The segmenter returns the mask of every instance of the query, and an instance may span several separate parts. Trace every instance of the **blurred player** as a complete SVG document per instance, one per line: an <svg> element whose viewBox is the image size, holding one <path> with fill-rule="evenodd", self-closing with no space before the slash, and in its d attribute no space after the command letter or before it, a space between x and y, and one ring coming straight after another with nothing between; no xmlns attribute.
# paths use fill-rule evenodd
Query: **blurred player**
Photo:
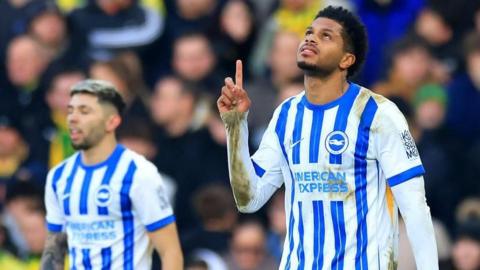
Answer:
<svg viewBox="0 0 480 270"><path fill-rule="evenodd" d="M348 11L342 8L327 7L319 13L306 32L297 54L297 64L305 73L304 83L305 91L283 102L275 111L258 150L253 156L249 157L247 115L251 101L242 86L242 63L237 61L236 82L227 77L217 104L228 133L228 145L230 180L238 208L243 212L253 212L260 208L283 183L286 188L285 204L288 229L280 269L332 269L339 270L396 269L398 249L398 233L397 204L406 223L408 235L415 254L417 269L422 270L438 269L437 253L430 213L425 199L423 174L424 170L415 145L403 116L394 104L385 98L347 80L363 64L366 48L366 34L363 25Z"/></svg>
<svg viewBox="0 0 480 270"><path fill-rule="evenodd" d="M155 166L143 157L117 143L114 132L121 122L121 114L125 104L114 86L104 81L84 80L72 87L67 119L73 147L79 151L50 171L47 180L45 198L49 234L42 258L42 269L63 269L64 256L68 246L71 269L150 269L152 250L154 246L162 259L163 269L183 269L183 256L181 251L173 213L162 187L162 180Z"/></svg>

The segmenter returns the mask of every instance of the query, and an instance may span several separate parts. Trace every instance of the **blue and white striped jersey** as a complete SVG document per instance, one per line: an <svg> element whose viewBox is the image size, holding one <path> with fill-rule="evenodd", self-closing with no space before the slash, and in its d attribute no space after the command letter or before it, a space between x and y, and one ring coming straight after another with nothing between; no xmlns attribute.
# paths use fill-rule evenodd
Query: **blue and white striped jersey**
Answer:
<svg viewBox="0 0 480 270"><path fill-rule="evenodd" d="M355 269L359 270L376 269L393 269L397 256L398 225L397 210L390 187L394 186L424 173L420 158L404 117L395 105L385 98L352 83L341 98L324 105L309 104L304 92L283 102L276 110L257 151L251 158L260 181L266 181L278 187L285 183L286 190L285 201L287 232L280 269Z"/></svg>
<svg viewBox="0 0 480 270"><path fill-rule="evenodd" d="M155 231L175 221L172 209L163 191L162 180L155 166L143 157L127 149L121 145L117 145L114 151L107 160L98 164L89 166L82 163L81 154L78 152L50 171L47 180L45 198L47 213L47 228L53 232L66 231L68 238L70 269L150 269L153 246L148 238L147 231Z"/></svg>

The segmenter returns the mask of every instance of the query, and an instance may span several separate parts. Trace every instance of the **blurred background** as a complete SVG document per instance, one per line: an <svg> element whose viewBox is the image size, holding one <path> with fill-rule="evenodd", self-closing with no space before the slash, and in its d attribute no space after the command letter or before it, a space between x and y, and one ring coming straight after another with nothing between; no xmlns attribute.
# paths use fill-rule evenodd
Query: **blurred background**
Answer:
<svg viewBox="0 0 480 270"><path fill-rule="evenodd" d="M330 4L343 6L355 12L366 25L369 36L369 50L364 68L351 80L393 100L407 118L426 169L425 182L427 198L434 221L442 269L480 270L480 1L476 0L218 0L1 0L0 5L0 232L0 269L38 269L45 238L43 191L47 171L73 153L65 121L70 87L86 77L108 80L115 84L127 102L127 112L117 135L121 143L145 156L159 168L175 210L188 269L240 270L275 269L278 265L286 231L282 189L278 191L260 213L245 215L237 213L229 186L225 132L215 105L224 77L234 75L235 59L244 60L245 86L253 102L249 117L252 153L256 148L275 107L283 100L303 90L303 74L296 66L296 51L306 28L320 9ZM412 253L402 224L399 269L415 269ZM153 266L158 269L158 257Z"/></svg>

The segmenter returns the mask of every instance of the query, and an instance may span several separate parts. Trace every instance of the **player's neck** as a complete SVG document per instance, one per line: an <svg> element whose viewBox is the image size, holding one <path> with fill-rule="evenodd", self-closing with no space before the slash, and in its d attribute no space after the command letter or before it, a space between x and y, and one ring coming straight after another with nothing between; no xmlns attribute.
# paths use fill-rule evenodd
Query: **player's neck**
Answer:
<svg viewBox="0 0 480 270"><path fill-rule="evenodd" d="M337 99L343 95L348 88L349 85L343 73L333 73L329 75L324 77L316 76L311 76L305 75L304 82L306 93L306 97L309 102L313 104L321 105L326 104Z"/></svg>
<svg viewBox="0 0 480 270"><path fill-rule="evenodd" d="M105 137L96 145L87 150L84 150L81 152L82 156L82 163L86 165L94 165L102 162L108 159L108 158L112 153L116 147L117 143L114 134Z"/></svg>

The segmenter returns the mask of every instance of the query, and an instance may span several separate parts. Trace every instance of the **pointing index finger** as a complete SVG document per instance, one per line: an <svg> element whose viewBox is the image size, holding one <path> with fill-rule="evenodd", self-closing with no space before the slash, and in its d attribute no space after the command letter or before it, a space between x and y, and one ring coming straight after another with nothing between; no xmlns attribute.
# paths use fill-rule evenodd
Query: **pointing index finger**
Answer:
<svg viewBox="0 0 480 270"><path fill-rule="evenodd" d="M235 77L236 81L235 82L237 87L241 89L243 89L243 69L242 62L241 60L237 60L236 63L236 72Z"/></svg>

